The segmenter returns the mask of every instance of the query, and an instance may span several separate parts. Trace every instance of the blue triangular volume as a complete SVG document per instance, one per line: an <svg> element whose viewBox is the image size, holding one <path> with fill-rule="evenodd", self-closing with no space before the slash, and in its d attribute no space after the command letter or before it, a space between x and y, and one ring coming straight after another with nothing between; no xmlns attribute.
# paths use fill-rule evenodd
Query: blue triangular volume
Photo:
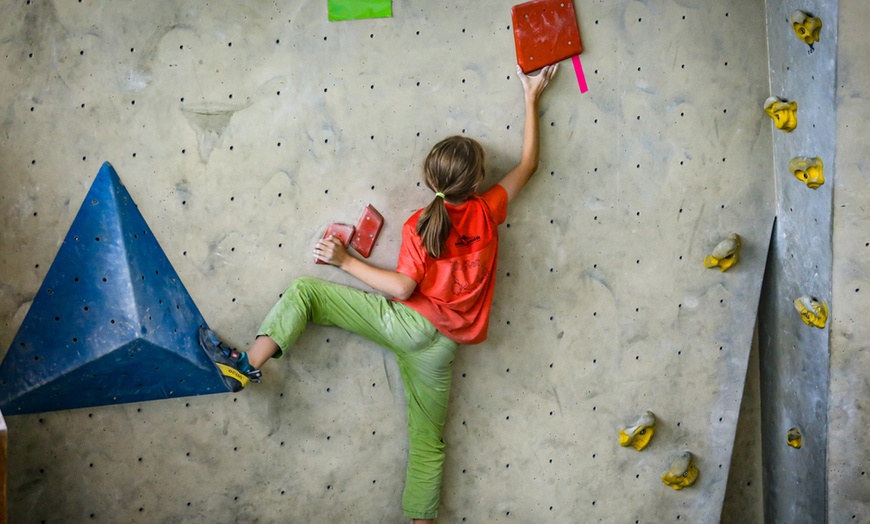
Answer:
<svg viewBox="0 0 870 524"><path fill-rule="evenodd" d="M59 410L229 391L210 361L198 346L198 329L204 320L110 163L103 164L0 367L0 409L7 415Z"/></svg>

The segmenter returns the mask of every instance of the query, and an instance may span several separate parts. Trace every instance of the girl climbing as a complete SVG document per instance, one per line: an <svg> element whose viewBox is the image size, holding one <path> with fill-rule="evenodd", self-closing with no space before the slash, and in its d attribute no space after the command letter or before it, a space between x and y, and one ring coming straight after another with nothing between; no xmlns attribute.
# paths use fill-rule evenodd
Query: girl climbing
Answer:
<svg viewBox="0 0 870 524"><path fill-rule="evenodd" d="M398 262L395 271L378 268L348 254L343 244L336 238L321 239L314 248L315 258L337 267L392 299L378 294L308 278L295 280L265 318L255 341L244 354L224 346L210 330L202 329L199 339L229 387L237 392L250 381L260 382L260 368L271 358L279 358L290 348L309 322L321 325L341 327L380 344L395 354L403 383L408 406L409 453L405 487L402 502L404 515L417 523L434 522L439 505L445 445L442 440L455 350L459 344L477 344L486 339L494 287L498 244L497 226L506 219L507 208L537 170L539 159L539 98L558 68L554 65L543 68L537 76L528 76L516 68L524 89L525 124L521 162L495 185L480 195L477 191L484 178L484 153L477 141L461 136L448 137L434 146L424 162L424 182L436 194L430 204L413 215L404 224Z"/></svg>

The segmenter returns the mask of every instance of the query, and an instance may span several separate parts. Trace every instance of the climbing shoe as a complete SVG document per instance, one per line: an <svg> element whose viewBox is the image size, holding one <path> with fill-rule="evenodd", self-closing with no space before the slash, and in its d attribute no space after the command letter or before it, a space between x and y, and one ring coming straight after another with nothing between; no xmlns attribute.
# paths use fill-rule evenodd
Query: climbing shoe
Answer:
<svg viewBox="0 0 870 524"><path fill-rule="evenodd" d="M262 375L261 371L252 367L247 362L246 355L228 347L219 340L213 331L205 327L200 327L199 334L199 341L200 345L218 370L222 379L229 390L233 392L237 392L244 388L251 381L259 383Z"/></svg>

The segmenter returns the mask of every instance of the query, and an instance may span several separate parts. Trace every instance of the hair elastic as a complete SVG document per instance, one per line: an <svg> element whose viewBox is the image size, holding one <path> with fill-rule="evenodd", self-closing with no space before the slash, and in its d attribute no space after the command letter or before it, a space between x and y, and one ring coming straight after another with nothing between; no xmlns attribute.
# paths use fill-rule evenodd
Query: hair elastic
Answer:
<svg viewBox="0 0 870 524"><path fill-rule="evenodd" d="M435 195L436 197L440 197L440 198L444 199L445 197L444 193L440 192L436 192Z"/></svg>

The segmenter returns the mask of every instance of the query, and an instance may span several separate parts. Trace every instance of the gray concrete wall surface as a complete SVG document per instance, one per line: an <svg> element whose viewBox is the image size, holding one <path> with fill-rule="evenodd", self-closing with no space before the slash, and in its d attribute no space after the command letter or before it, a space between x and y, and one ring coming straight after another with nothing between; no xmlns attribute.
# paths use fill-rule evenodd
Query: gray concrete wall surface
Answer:
<svg viewBox="0 0 870 524"><path fill-rule="evenodd" d="M766 522L824 522L826 515L826 463L829 366L829 328L820 329L805 324L794 307L794 300L805 295L815 297L831 305L832 253L832 182L812 190L790 172L788 165L792 158L802 156L823 158L827 177L835 178L836 120L835 92L837 47L837 2L820 2L810 5L790 0L767 2L771 95L798 104L797 127L789 133L774 129L774 171L777 199L777 219L771 247L760 312L760 352L765 504ZM811 48L794 34L790 15L798 8L820 19L825 23L821 39ZM792 427L798 427L803 436L801 449L788 446L786 436Z"/></svg>
<svg viewBox="0 0 870 524"><path fill-rule="evenodd" d="M870 4L860 0L840 0L839 5L839 47L837 69L836 166L834 202L833 269L830 381L828 416L827 476L828 486L828 522L870 522L870 483L867 473L870 462L870 439L867 431L870 421L867 411L870 394L870 351L868 347L870 332L866 317L870 307L870 266L867 255L870 250L870 219L867 212L867 203L870 197L866 184L870 173L867 157L868 135L867 122L870 117L870 68L866 57L870 54L870 44L864 23L870 16Z"/></svg>
<svg viewBox="0 0 870 524"><path fill-rule="evenodd" d="M749 359L743 399L741 403L726 492L720 523L727 524L759 523L764 522L762 450L761 442L762 438L759 357L758 339L756 331Z"/></svg>
<svg viewBox="0 0 870 524"><path fill-rule="evenodd" d="M447 451L441 522L717 522L723 505L774 212L770 121L760 109L769 91L764 5L750 0L724 2L651 1L577 2L589 91L582 96L567 62L542 100L542 167L501 228L500 264L489 341L460 349L457 359L446 435ZM233 345L243 347L289 281L303 274L354 285L351 278L311 261L311 247L330 221L354 222L367 202L382 210L387 224L371 260L386 268L396 263L402 221L432 197L420 182L420 162L437 139L460 132L478 138L486 148L490 184L518 160L523 121L508 2L394 2L392 19L328 23L325 1L248 4L218 0L209 2L35 1L0 5L0 166L5 188L0 197L0 352L8 348L102 161L111 161L209 324ZM264 383L245 392L10 417L10 514L12 522L400 522L406 447L404 395L392 355L366 341L333 329L311 327L288 358L266 365ZM648 408L659 416L654 441L643 453L618 446L617 432ZM701 474L695 486L676 492L660 482L674 453L693 451ZM742 262L725 273L704 267L701 260L731 232L743 237Z"/></svg>

